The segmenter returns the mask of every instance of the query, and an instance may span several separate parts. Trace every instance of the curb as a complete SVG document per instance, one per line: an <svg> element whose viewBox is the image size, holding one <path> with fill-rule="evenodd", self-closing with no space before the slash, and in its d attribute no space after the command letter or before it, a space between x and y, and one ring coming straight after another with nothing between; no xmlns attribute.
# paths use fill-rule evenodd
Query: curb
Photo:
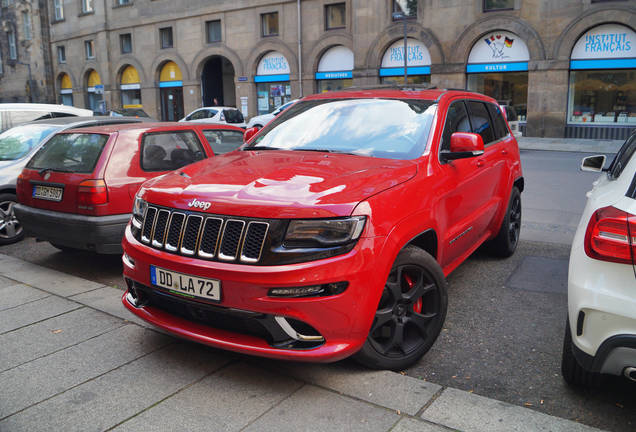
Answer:
<svg viewBox="0 0 636 432"><path fill-rule="evenodd" d="M541 150L550 151L573 152L595 153L599 154L606 153L617 153L624 141L619 140L604 140L584 139L562 138L547 138L519 137L517 140L520 150Z"/></svg>
<svg viewBox="0 0 636 432"><path fill-rule="evenodd" d="M358 407L384 417L390 426L368 424L375 430L408 432L423 431L445 431L449 430L502 432L534 430L594 432L600 430L582 424L450 387L444 387L437 384L389 371L372 371L348 362L325 365L317 364L295 363L228 355L228 359L239 358L234 366L259 369L303 383L303 396L320 397L315 401L318 406L323 400L334 405L342 404L342 416L348 416L347 406ZM9 256L0 253L0 276L82 305L144 327L153 328L135 317L122 306L120 301L122 290L102 285ZM278 403L284 407L292 404L293 392L287 400ZM305 426L312 427L311 422Z"/></svg>

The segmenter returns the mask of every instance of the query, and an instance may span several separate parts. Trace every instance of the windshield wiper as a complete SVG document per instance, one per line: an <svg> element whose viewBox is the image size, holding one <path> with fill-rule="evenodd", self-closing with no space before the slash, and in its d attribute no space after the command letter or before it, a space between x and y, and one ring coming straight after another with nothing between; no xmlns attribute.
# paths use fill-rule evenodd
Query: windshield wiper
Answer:
<svg viewBox="0 0 636 432"><path fill-rule="evenodd" d="M312 152L331 153L340 154L357 155L359 155L355 153L336 150L326 149L305 148L304 148L296 148L291 150L296 151L307 151Z"/></svg>
<svg viewBox="0 0 636 432"><path fill-rule="evenodd" d="M277 147L273 147L263 146L261 147L248 147L243 150L244 151L248 151L271 150L286 150Z"/></svg>

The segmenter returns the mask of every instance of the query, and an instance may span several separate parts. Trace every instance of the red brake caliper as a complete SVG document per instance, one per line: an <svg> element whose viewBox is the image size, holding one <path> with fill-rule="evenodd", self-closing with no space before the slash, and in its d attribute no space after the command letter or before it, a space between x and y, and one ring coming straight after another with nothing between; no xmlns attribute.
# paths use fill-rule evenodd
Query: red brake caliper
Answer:
<svg viewBox="0 0 636 432"><path fill-rule="evenodd" d="M422 299L420 296L413 305L413 311L416 313L421 313L422 311ZM409 288L409 291L414 286L414 282L412 278L407 274L405 272L404 277L406 282Z"/></svg>

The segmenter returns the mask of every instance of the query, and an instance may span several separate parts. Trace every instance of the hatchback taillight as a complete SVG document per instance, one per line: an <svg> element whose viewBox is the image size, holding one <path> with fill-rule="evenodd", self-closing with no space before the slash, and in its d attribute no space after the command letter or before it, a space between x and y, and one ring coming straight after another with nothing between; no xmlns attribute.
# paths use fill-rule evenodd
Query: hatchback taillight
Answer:
<svg viewBox="0 0 636 432"><path fill-rule="evenodd" d="M83 180L78 186L78 208L91 209L96 205L104 204L108 202L108 192L106 184L103 180L99 179Z"/></svg>
<svg viewBox="0 0 636 432"><path fill-rule="evenodd" d="M636 250L636 216L611 206L599 209L593 214L588 224L585 237L585 252L589 257L600 260L619 263L632 264Z"/></svg>

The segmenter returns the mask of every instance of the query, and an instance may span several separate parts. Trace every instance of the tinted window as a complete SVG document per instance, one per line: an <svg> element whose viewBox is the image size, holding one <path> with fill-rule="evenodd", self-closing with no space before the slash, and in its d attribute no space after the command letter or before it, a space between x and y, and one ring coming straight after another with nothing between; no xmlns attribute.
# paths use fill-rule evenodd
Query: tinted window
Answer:
<svg viewBox="0 0 636 432"><path fill-rule="evenodd" d="M487 106L490 113L492 120L493 118L495 140L500 139L508 135L508 129L500 106L488 103Z"/></svg>
<svg viewBox="0 0 636 432"><path fill-rule="evenodd" d="M472 132L468 114L463 101L458 101L453 103L452 103L448 110L446 118L442 140L442 150L450 150L450 139L453 132Z"/></svg>
<svg viewBox="0 0 636 432"><path fill-rule="evenodd" d="M225 110L224 109L223 114L227 123L240 123L244 122L244 119L242 114L239 110L233 109L235 110Z"/></svg>
<svg viewBox="0 0 636 432"><path fill-rule="evenodd" d="M233 151L243 144L243 133L238 131L224 130L205 130L202 132L216 155L224 154Z"/></svg>
<svg viewBox="0 0 636 432"><path fill-rule="evenodd" d="M36 169L50 169L56 171L80 173L92 173L101 154L104 146L108 139L108 135L84 133L77 133L73 134L58 134L52 138L36 153L26 167Z"/></svg>
<svg viewBox="0 0 636 432"><path fill-rule="evenodd" d="M142 139L142 154L141 161L142 169L146 171L165 171L174 170L194 162L206 158L203 149L195 133L191 131L180 131L178 132L162 132L145 134Z"/></svg>
<svg viewBox="0 0 636 432"><path fill-rule="evenodd" d="M364 156L395 159L414 159L420 156L425 149L432 120L436 107L432 101L408 99L404 100L388 99L321 99L310 101L300 101L278 116L264 128L248 149L257 149L261 147L289 150L302 150L351 153Z"/></svg>
<svg viewBox="0 0 636 432"><path fill-rule="evenodd" d="M468 101L467 103L470 114L473 132L481 135L485 146L486 145L494 140L494 135L489 114L484 103L475 101Z"/></svg>
<svg viewBox="0 0 636 432"><path fill-rule="evenodd" d="M631 137L627 139L616 155L609 168L609 176L614 179L619 177L625 167L629 162L631 158L636 151L636 135L632 135Z"/></svg>
<svg viewBox="0 0 636 432"><path fill-rule="evenodd" d="M44 125L25 125L13 128L0 134L0 161L15 160L20 158L26 155L45 138L54 131L59 129L59 127Z"/></svg>
<svg viewBox="0 0 636 432"><path fill-rule="evenodd" d="M216 114L216 111L203 109L195 112L187 119L192 120L198 120L207 118L212 117Z"/></svg>

